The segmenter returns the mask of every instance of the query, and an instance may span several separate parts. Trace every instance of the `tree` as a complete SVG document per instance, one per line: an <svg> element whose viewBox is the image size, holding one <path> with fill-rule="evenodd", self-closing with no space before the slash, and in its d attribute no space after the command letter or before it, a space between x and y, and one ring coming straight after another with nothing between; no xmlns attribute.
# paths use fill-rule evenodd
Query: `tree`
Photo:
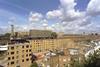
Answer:
<svg viewBox="0 0 100 67"><path fill-rule="evenodd" d="M89 54L88 57L85 57L84 62L81 62L73 60L72 61L70 65L72 66L70 67L100 67L100 48L99 50L95 50L94 52Z"/></svg>
<svg viewBox="0 0 100 67"><path fill-rule="evenodd" d="M35 62L33 62L30 67L38 67L38 64Z"/></svg>
<svg viewBox="0 0 100 67"><path fill-rule="evenodd" d="M95 50L93 53L89 54L89 55L85 60L83 64L84 64L84 67L100 67L100 50Z"/></svg>
<svg viewBox="0 0 100 67"><path fill-rule="evenodd" d="M3 36L10 37L11 34L9 33L7 33Z"/></svg>
<svg viewBox="0 0 100 67"><path fill-rule="evenodd" d="M50 35L54 38L57 38L57 33L54 32Z"/></svg>

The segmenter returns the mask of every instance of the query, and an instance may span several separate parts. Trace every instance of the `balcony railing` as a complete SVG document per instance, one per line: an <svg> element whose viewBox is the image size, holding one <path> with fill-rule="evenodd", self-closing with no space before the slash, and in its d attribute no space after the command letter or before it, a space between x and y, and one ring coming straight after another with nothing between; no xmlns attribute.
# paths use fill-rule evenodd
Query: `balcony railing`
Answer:
<svg viewBox="0 0 100 67"><path fill-rule="evenodd" d="M0 51L4 51L8 50L8 45L3 45L5 46L1 45L0 47Z"/></svg>

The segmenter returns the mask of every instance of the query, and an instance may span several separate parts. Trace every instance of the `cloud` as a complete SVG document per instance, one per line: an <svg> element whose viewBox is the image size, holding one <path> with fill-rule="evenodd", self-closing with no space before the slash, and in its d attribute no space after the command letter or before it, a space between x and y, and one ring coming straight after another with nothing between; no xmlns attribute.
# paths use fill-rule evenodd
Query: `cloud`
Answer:
<svg viewBox="0 0 100 67"><path fill-rule="evenodd" d="M10 17L12 18L9 18L8 24L11 25L13 24L14 25L16 21L16 18L14 17Z"/></svg>
<svg viewBox="0 0 100 67"><path fill-rule="evenodd" d="M75 5L77 4L73 1L75 0L60 0L61 6L65 8L65 10L73 10Z"/></svg>
<svg viewBox="0 0 100 67"><path fill-rule="evenodd" d="M96 15L100 15L100 0L90 0L90 1L87 7L87 13L90 15L94 15L92 16Z"/></svg>
<svg viewBox="0 0 100 67"><path fill-rule="evenodd" d="M47 19L44 17L45 16L40 13L35 12L34 14L34 12L30 12L29 21L30 22L32 23L29 23L30 29L47 29L48 25L48 22Z"/></svg>
<svg viewBox="0 0 100 67"><path fill-rule="evenodd" d="M75 10L75 7L77 4L75 0L60 0L60 4L58 8L54 10L49 11L45 14L47 15L45 17L43 14L36 12L30 12L29 17L29 22L33 22L31 23L30 24L23 27L22 29L45 29L52 30L58 32L72 33L76 33L89 32L94 32L94 31L98 32L100 28L100 26L96 26L98 25L96 24L91 20L94 16L94 15L96 16L100 14L100 4L99 6L100 1L98 0L90 0L90 1L85 11L81 11L77 10L79 9ZM53 22L49 24L48 22ZM58 22L55 22L56 21Z"/></svg>
<svg viewBox="0 0 100 67"><path fill-rule="evenodd" d="M60 31L73 33L74 31L74 33L79 31L77 30L80 30L83 26L85 29L85 27L91 24L90 18L91 18L89 15L88 16L86 11L81 11L75 10L75 8L74 7L78 4L74 1L76 0L60 0L60 4L61 3L59 8L56 10L48 11L46 15L48 19L49 16L49 19L55 19L56 21L55 17L56 18L60 20L60 22L52 24L51 26L51 28L53 24L55 26L53 27L55 31L59 31L60 33Z"/></svg>
<svg viewBox="0 0 100 67"><path fill-rule="evenodd" d="M99 6L100 0L90 0L89 4L87 6L86 10L83 11L75 10L75 7L77 4L75 0L60 0L60 4L58 8L47 12L46 15L40 14L42 13L34 12L30 12L28 20L32 23L30 23L26 25L19 26L15 29L18 31L21 31L22 28L22 30L37 29L45 29L52 30L58 32L73 33L89 32L94 32L94 31L98 32L100 28L100 25L98 24L96 24L98 21L96 23L91 19L95 18L93 17L96 16L100 15L100 4Z"/></svg>
<svg viewBox="0 0 100 67"><path fill-rule="evenodd" d="M47 12L46 17L49 19L57 18L61 19L62 15L62 12L59 10L55 10Z"/></svg>
<svg viewBox="0 0 100 67"><path fill-rule="evenodd" d="M10 27L8 26L0 26L0 34L3 34L7 32L10 32Z"/></svg>
<svg viewBox="0 0 100 67"><path fill-rule="evenodd" d="M60 0L61 4L61 9L63 13L62 12L63 16L63 21L70 22L74 21L85 18L86 14L85 12L81 12L77 10L77 12L74 7L76 7L74 6L78 4L73 0Z"/></svg>
<svg viewBox="0 0 100 67"><path fill-rule="evenodd" d="M45 19L41 21L41 25L43 26L40 26L44 28L42 29L48 29L48 21Z"/></svg>
<svg viewBox="0 0 100 67"><path fill-rule="evenodd" d="M43 16L41 13L34 12L30 12L29 18L29 22L38 22L42 20Z"/></svg>

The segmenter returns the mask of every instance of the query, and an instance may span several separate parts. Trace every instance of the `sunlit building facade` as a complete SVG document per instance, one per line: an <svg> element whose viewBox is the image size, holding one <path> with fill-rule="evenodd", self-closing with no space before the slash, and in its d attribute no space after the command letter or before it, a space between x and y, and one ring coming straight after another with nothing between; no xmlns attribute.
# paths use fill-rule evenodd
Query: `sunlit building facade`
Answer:
<svg viewBox="0 0 100 67"><path fill-rule="evenodd" d="M12 44L8 46L8 56L7 54L8 62L7 60L8 64L7 62L7 67L29 67L31 64L31 49L32 45L29 43L15 43L17 44Z"/></svg>
<svg viewBox="0 0 100 67"><path fill-rule="evenodd" d="M81 44L80 46L80 43L76 43L75 41L68 39L64 38L60 38L58 39L33 39L29 40L29 43L19 43L17 42L13 44L9 44L8 46L7 57L8 61L7 59L7 67L30 67L31 63L32 64L31 60L32 54L36 54L34 55L38 54L40 56L39 54L43 54L45 57L45 53L47 53L49 51L62 51L63 49L64 54L65 55L61 56L58 57L58 54L55 58L54 56L55 59L57 56L57 60L53 63L55 66L55 62L57 62L56 64L58 63L58 59L59 57L59 63L61 63L60 66L62 67L67 64L64 63L69 63L71 60L73 56L73 58L76 57L74 58L78 57L79 60L84 54L85 47L86 48L88 47L83 45L87 45L85 44ZM41 60L43 60L44 57L43 56ZM53 67L55 67L54 65Z"/></svg>

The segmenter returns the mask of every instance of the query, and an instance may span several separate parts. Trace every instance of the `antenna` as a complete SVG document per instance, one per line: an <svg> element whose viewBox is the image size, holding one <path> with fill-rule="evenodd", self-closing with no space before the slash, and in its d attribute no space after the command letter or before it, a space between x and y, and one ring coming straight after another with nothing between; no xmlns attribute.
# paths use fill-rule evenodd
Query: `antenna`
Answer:
<svg viewBox="0 0 100 67"><path fill-rule="evenodd" d="M7 23L9 23L11 27L11 31L10 32L11 34L10 39L13 39L14 37L14 26L15 18L13 17L9 19L11 20Z"/></svg>
<svg viewBox="0 0 100 67"><path fill-rule="evenodd" d="M13 38L14 34L14 26L15 25L11 24L11 35Z"/></svg>

